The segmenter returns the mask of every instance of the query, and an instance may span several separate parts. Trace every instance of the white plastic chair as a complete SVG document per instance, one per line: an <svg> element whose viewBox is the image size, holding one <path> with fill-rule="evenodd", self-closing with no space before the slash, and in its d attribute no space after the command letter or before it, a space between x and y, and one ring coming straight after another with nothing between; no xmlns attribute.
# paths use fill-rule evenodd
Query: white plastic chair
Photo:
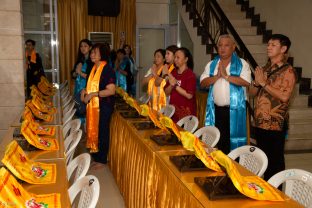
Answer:
<svg viewBox="0 0 312 208"><path fill-rule="evenodd" d="M289 169L280 172L272 176L268 181L272 186L276 187L276 188L285 183L285 194L295 200L299 203L306 207L312 207L312 174L309 172L299 169Z"/></svg>
<svg viewBox="0 0 312 208"><path fill-rule="evenodd" d="M178 125L183 128L183 129L192 133L197 129L199 122L197 117L192 115L188 115L190 116L186 116L178 121L177 124Z"/></svg>
<svg viewBox="0 0 312 208"><path fill-rule="evenodd" d="M64 114L62 119L63 125L64 127L71 119L72 121L73 116L74 117L76 110L75 108L70 111Z"/></svg>
<svg viewBox="0 0 312 208"><path fill-rule="evenodd" d="M62 130L63 136L65 139L68 135L69 132L69 134L76 131L80 129L81 125L81 120L79 119L73 119L66 123L66 125L64 125Z"/></svg>
<svg viewBox="0 0 312 208"><path fill-rule="evenodd" d="M150 98L150 96L146 93L144 93L138 100L139 103L142 104L147 104L149 102Z"/></svg>
<svg viewBox="0 0 312 208"><path fill-rule="evenodd" d="M66 105L64 109L63 107L63 115L67 112L72 110L75 106L75 103L74 102L70 102L67 106Z"/></svg>
<svg viewBox="0 0 312 208"><path fill-rule="evenodd" d="M66 100L66 96L67 98L70 94L70 90L68 90L70 89L66 90L63 92L61 92L61 96L62 102L65 98Z"/></svg>
<svg viewBox="0 0 312 208"><path fill-rule="evenodd" d="M72 207L83 208L95 208L98 201L100 189L100 185L98 180L96 177L92 175L88 175L75 182L68 190L70 201L72 205ZM81 192L78 204L78 206L73 206L73 203L76 197L80 192Z"/></svg>
<svg viewBox="0 0 312 208"><path fill-rule="evenodd" d="M214 126L206 126L197 130L194 134L195 136L199 138L206 144L211 147L215 147L218 142L220 138L220 131Z"/></svg>
<svg viewBox="0 0 312 208"><path fill-rule="evenodd" d="M78 144L81 139L82 135L82 131L80 128L79 130L71 133L64 141L65 152L66 160L66 165L70 164L69 163L72 159L76 148Z"/></svg>
<svg viewBox="0 0 312 208"><path fill-rule="evenodd" d="M68 80L65 80L64 82L59 85L60 92L61 91L63 91L67 86L68 88Z"/></svg>
<svg viewBox="0 0 312 208"><path fill-rule="evenodd" d="M173 105L169 104L170 105L167 105L163 107L159 110L159 112L166 116L170 118L174 115L175 111L175 107Z"/></svg>
<svg viewBox="0 0 312 208"><path fill-rule="evenodd" d="M73 97L70 95L69 94L66 98L65 97L63 101L62 99L62 108L64 109L69 103L73 101Z"/></svg>
<svg viewBox="0 0 312 208"><path fill-rule="evenodd" d="M82 153L71 161L68 165L67 168L67 177L68 181L70 181L74 182L78 180L86 175L89 169L91 160L91 157L89 153ZM74 172L74 176L73 174ZM73 176L73 178L71 177ZM71 179L72 178L72 181Z"/></svg>
<svg viewBox="0 0 312 208"><path fill-rule="evenodd" d="M228 155L231 159L236 160L239 156L239 164L240 164L247 169L260 177L263 175L267 168L268 164L268 159L265 153L260 149L254 146L246 145L237 148L231 151Z"/></svg>

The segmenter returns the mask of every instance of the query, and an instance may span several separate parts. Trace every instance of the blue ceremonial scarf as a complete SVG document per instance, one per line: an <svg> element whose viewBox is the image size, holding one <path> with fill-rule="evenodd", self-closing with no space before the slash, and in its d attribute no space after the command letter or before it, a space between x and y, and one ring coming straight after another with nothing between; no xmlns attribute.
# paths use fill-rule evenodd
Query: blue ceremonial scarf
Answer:
<svg viewBox="0 0 312 208"><path fill-rule="evenodd" d="M116 85L120 87L124 90L127 91L127 81L126 76L122 74L117 71L116 72ZM125 70L126 66L128 63L128 58L125 57L120 64L119 67L121 70Z"/></svg>
<svg viewBox="0 0 312 208"><path fill-rule="evenodd" d="M231 150L244 145L247 143L246 119L246 105L243 87L230 83L230 146ZM205 126L215 126L215 112L213 96L213 85L210 85L209 92L207 100ZM232 76L240 76L242 69L242 63L240 59L235 52L231 57L230 74ZM220 58L218 55L212 62L210 66L210 77L214 76L214 72Z"/></svg>

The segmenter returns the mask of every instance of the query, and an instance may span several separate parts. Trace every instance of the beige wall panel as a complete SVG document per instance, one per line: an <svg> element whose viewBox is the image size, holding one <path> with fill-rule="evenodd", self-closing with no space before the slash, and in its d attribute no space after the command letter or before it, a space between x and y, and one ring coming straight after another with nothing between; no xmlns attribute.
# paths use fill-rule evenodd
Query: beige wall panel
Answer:
<svg viewBox="0 0 312 208"><path fill-rule="evenodd" d="M22 36L8 36L0 35L1 50L0 51L0 60L3 59L18 59L22 60L23 58L23 51Z"/></svg>
<svg viewBox="0 0 312 208"><path fill-rule="evenodd" d="M20 0L1 0L0 8L0 12L1 10L12 11L20 11L21 9L20 10L21 5Z"/></svg>
<svg viewBox="0 0 312 208"><path fill-rule="evenodd" d="M21 15L23 15L19 12L7 11L0 11L0 35L20 35L22 34L21 27Z"/></svg>
<svg viewBox="0 0 312 208"><path fill-rule="evenodd" d="M168 4L156 3L137 3L136 6L137 25L155 25L168 24L169 19L168 12L169 9Z"/></svg>
<svg viewBox="0 0 312 208"><path fill-rule="evenodd" d="M21 83L15 83L11 84L0 84L0 97L1 99L0 106L5 106L3 107L12 106L24 106L25 101L24 85Z"/></svg>
<svg viewBox="0 0 312 208"><path fill-rule="evenodd" d="M25 107L0 107L0 130L4 130L8 128L11 124L21 113L24 108Z"/></svg>
<svg viewBox="0 0 312 208"><path fill-rule="evenodd" d="M1 73L0 80L0 84L9 83L24 83L24 74L23 69L24 71L24 61L22 60L0 60L0 75Z"/></svg>

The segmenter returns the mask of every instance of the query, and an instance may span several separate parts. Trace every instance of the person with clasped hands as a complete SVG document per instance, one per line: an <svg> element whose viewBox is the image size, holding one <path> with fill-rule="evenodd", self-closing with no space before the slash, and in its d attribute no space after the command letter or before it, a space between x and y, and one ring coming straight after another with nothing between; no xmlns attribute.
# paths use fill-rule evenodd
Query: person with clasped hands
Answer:
<svg viewBox="0 0 312 208"><path fill-rule="evenodd" d="M216 126L220 131L220 139L217 145L220 150L227 154L232 150L247 143L246 116L246 86L249 86L251 79L251 73L249 65L246 61L238 57L234 50L236 46L233 37L227 34L220 36L217 43L218 51L218 56L207 64L203 73L200 78L200 84L203 89L209 87L209 92L207 100L205 126Z"/></svg>
<svg viewBox="0 0 312 208"><path fill-rule="evenodd" d="M258 66L255 70L255 79L250 87L249 94L252 96L256 96L255 115L254 113L255 121L255 138L257 142L257 146L264 151L268 158L268 167L264 175L264 179L267 180L276 173L277 173L285 169L284 149L286 132L288 127L288 117L289 101L296 83L296 75L293 67L289 64L287 62L288 55L287 54L291 44L289 38L281 34L273 34L269 40L267 47L268 63L263 67Z"/></svg>

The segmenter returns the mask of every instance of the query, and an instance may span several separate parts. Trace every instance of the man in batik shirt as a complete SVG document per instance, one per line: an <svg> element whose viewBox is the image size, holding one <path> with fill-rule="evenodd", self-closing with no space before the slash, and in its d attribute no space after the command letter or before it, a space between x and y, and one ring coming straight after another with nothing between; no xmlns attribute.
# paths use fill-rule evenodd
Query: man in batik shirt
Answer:
<svg viewBox="0 0 312 208"><path fill-rule="evenodd" d="M269 60L267 64L263 67L257 67L255 70L255 78L250 88L250 95L256 95L257 97L255 108L255 138L257 142L257 146L264 151L268 158L268 167L264 175L264 179L267 180L276 173L285 169L284 153L285 137L288 124L288 109L291 95L295 86L296 78L295 72L292 66L286 62L287 60L287 53L291 44L289 38L280 34L274 34L269 40L267 47L267 52Z"/></svg>

